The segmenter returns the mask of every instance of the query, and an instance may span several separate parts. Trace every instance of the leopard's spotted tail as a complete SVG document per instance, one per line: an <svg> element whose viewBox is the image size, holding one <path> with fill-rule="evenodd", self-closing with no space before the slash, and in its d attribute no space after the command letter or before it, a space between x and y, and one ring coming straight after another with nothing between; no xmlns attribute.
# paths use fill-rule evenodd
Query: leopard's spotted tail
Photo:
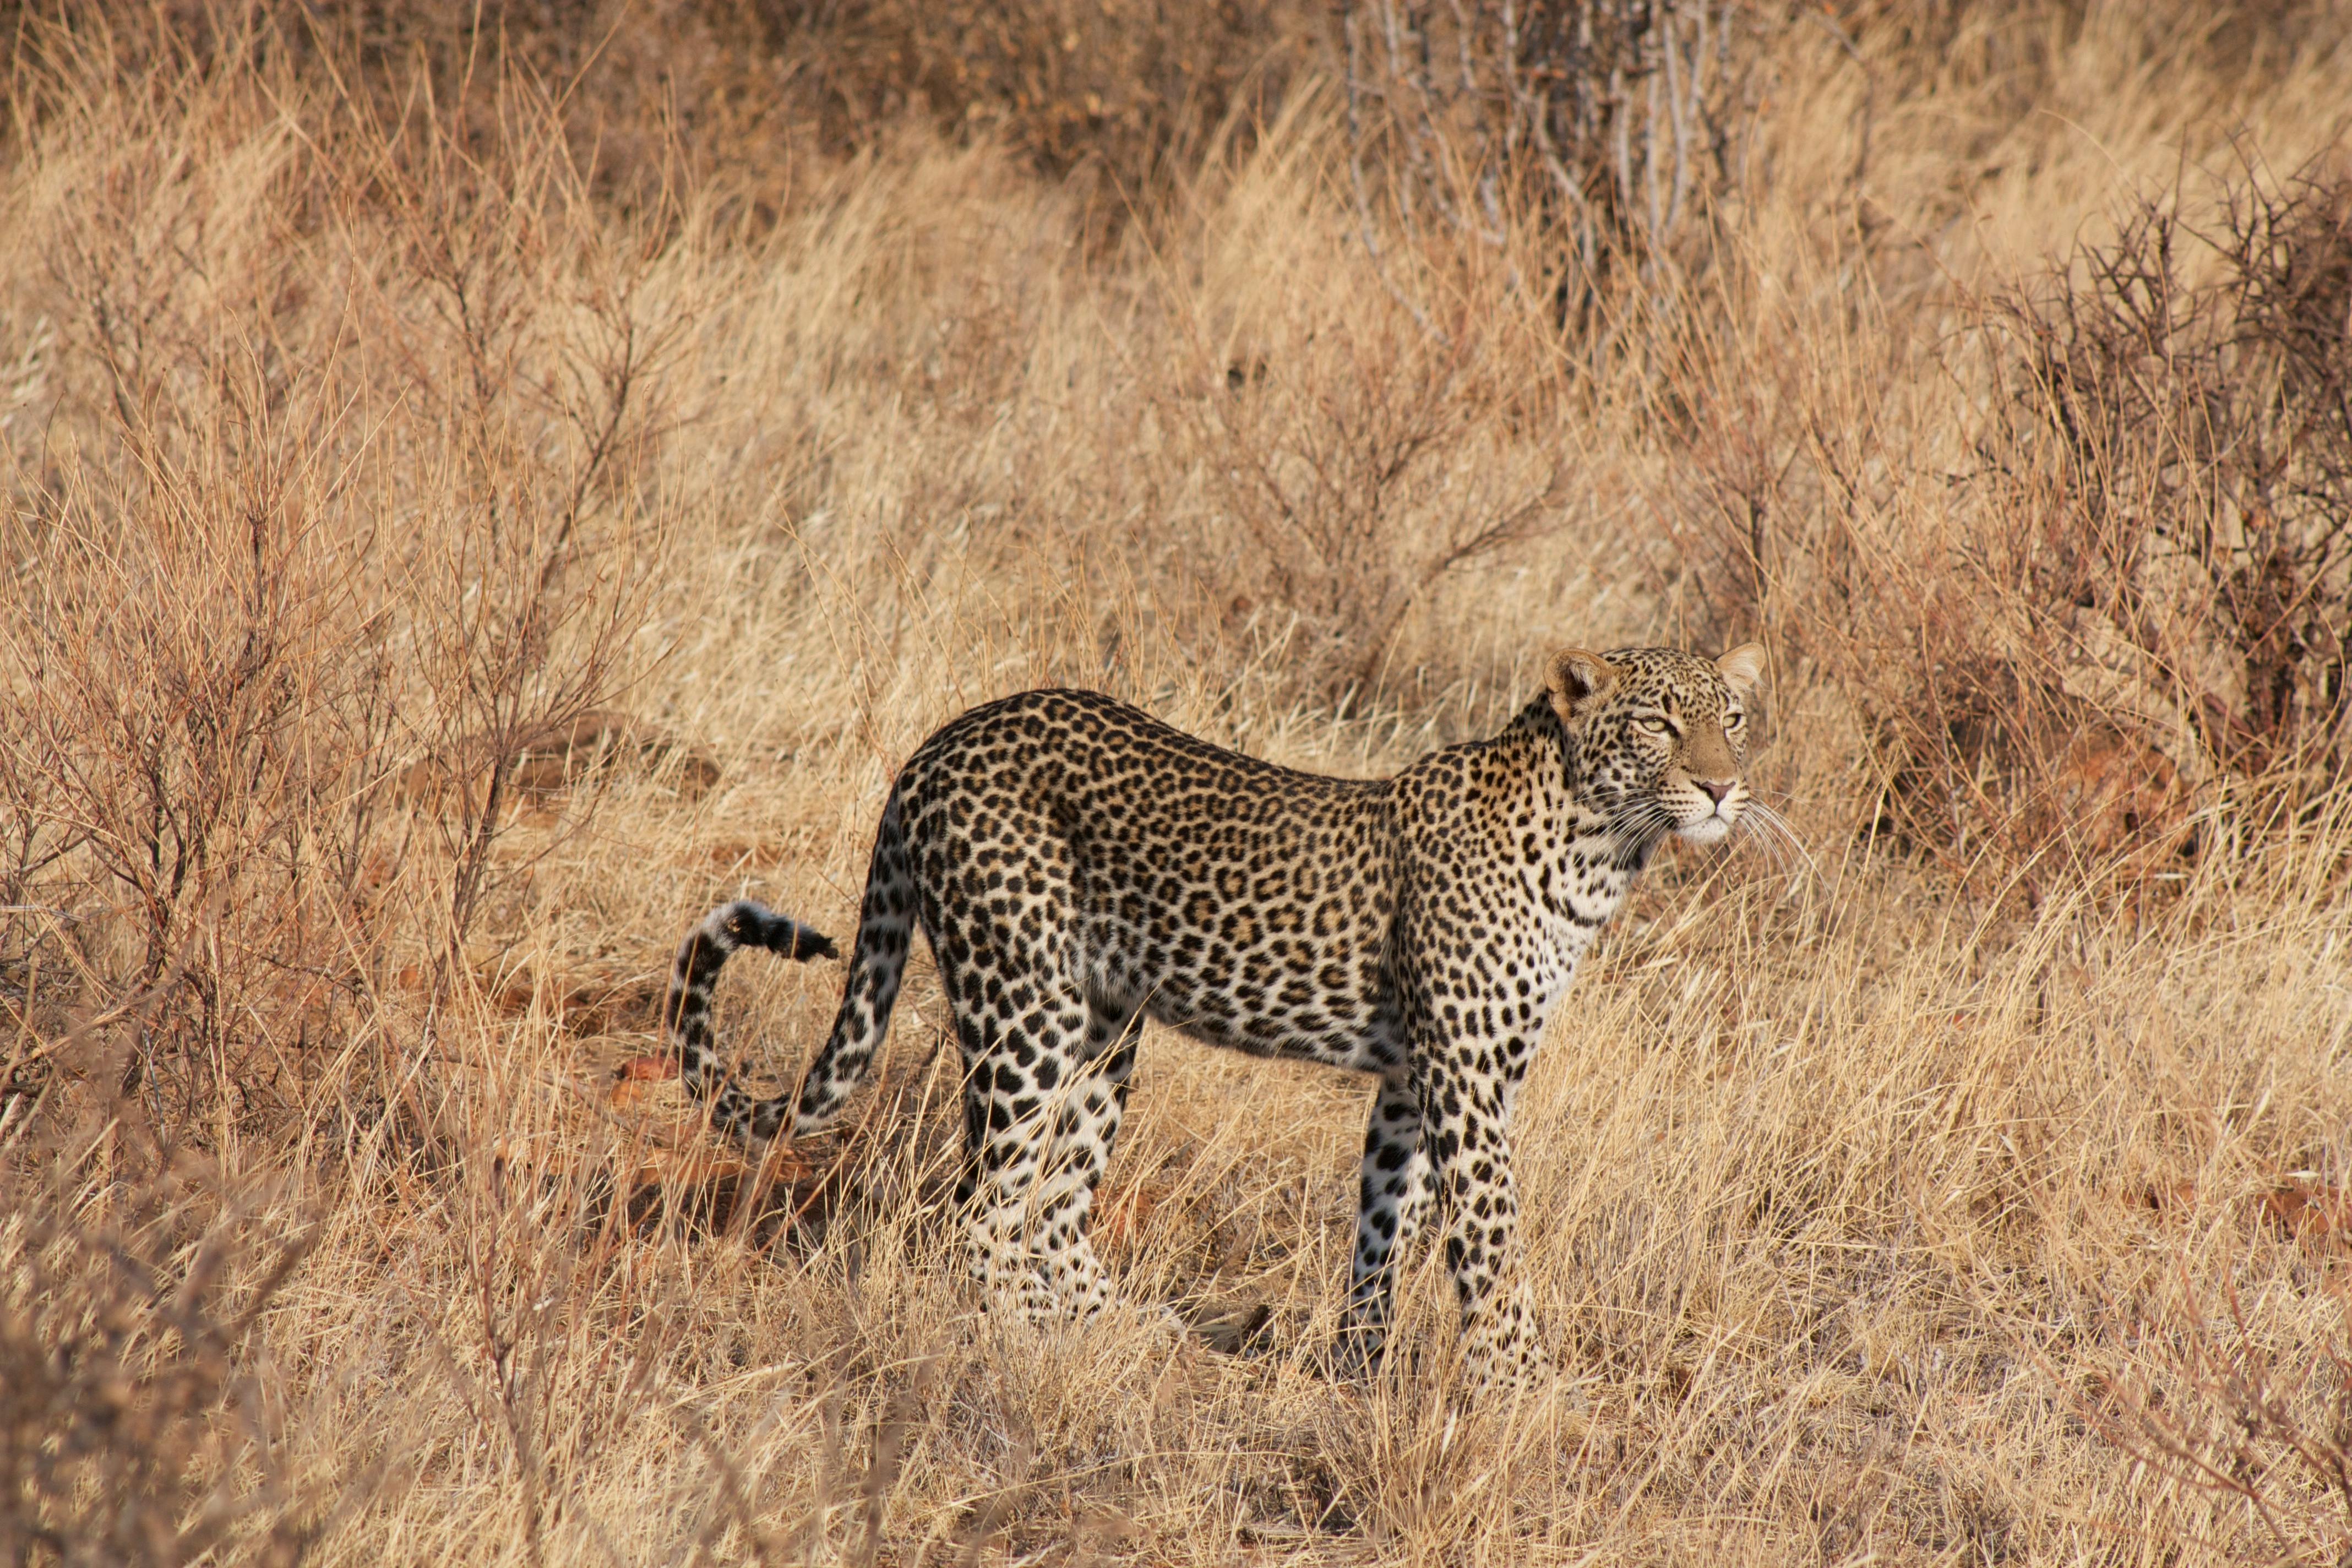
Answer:
<svg viewBox="0 0 2352 1568"><path fill-rule="evenodd" d="M715 909L683 940L675 961L662 1014L670 1044L679 1061L683 1084L696 1100L714 1100L709 1115L713 1123L740 1137L755 1120L759 1105L736 1086L710 1043L709 1002L718 976L730 956L743 947L760 947L799 961L838 955L833 941L808 926L749 900L739 900Z"/></svg>
<svg viewBox="0 0 2352 1568"><path fill-rule="evenodd" d="M746 901L714 910L680 948L667 1005L686 1086L696 1098L711 1100L711 1125L737 1138L772 1139L791 1112L793 1137L822 1131L861 1080L887 1033L914 928L914 891L896 795L885 810L876 842L843 999L828 1037L795 1094L755 1101L732 1082L710 1045L707 1006L712 985L726 957L740 945L761 945L794 959L837 955L833 942L813 930Z"/></svg>

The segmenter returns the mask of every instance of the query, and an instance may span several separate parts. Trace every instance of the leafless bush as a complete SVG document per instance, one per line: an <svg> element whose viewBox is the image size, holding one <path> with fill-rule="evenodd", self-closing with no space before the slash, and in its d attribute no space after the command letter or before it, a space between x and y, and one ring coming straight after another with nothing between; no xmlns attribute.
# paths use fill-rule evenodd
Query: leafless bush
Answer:
<svg viewBox="0 0 2352 1568"><path fill-rule="evenodd" d="M1987 388L1963 473L1924 473L1896 456L1896 415L1771 366L1757 366L1701 424L1704 522L1685 540L1701 599L1724 619L1769 622L1788 655L1819 668L1860 711L1883 784L1878 826L1966 867L2010 872L2051 856L2158 869L2228 833L2254 832L2323 798L2352 760L2352 363L2344 324L2352 310L2352 183L2313 168L2282 183L2249 175L2200 237L2155 198L2140 201L2112 241L2086 247L2038 289L1978 303L1974 327L1944 352L1956 384Z"/></svg>
<svg viewBox="0 0 2352 1568"><path fill-rule="evenodd" d="M661 495L643 479L642 456L664 428L658 382L682 318L644 296L674 226L653 220L620 244L589 200L550 100L526 81L485 82L502 139L485 148L423 93L401 122L268 67L257 40L233 89L213 86L222 64L168 66L144 93L119 87L63 32L31 92L45 107L29 158L51 156L60 208L45 284L63 322L60 348L64 439L19 454L0 537L25 569L0 634L13 903L59 911L79 943L71 986L76 1041L129 1037L134 1079L164 1125L282 1113L298 1104L310 1060L331 1060L377 1004L390 949L418 944L436 953L431 991L471 982L462 948L492 888L514 763L533 742L610 696L646 602L641 559L657 550ZM393 784L418 752L444 775L486 781L415 816L397 809Z"/></svg>
<svg viewBox="0 0 2352 1568"><path fill-rule="evenodd" d="M0 1227L0 1558L18 1563L171 1565L204 1561L291 1564L365 1484L341 1486L297 1473L285 1426L287 1402L256 1332L316 1238L308 1228L260 1247L247 1247L236 1235L249 1215L161 1184L112 1194L124 1212L111 1223L77 1216L66 1194L37 1191L39 1177L4 1176L11 1219Z"/></svg>
<svg viewBox="0 0 2352 1568"><path fill-rule="evenodd" d="M2141 1327L2141 1363L2153 1370L2111 1380L2089 1412L2106 1436L2147 1469L2183 1486L2242 1504L2270 1561L2337 1564L2352 1552L2352 1357L2332 1343L2307 1363L2293 1364L2257 1331L2235 1288L2223 1287L2226 1317L2208 1316L2185 1279L2179 1305Z"/></svg>
<svg viewBox="0 0 2352 1568"><path fill-rule="evenodd" d="M387 353L409 394L446 419L417 452L441 482L426 505L441 515L398 545L403 629L430 700L426 748L448 776L484 779L486 788L455 793L438 820L452 867L446 952L457 956L490 881L490 850L505 815L515 762L533 742L593 708L613 689L623 644L646 613L643 559L657 548L658 498L646 495L640 465L665 421L657 383L687 325L676 304L648 300L647 280L673 229L658 209L629 237L610 234L572 158L557 104L530 82L504 76L494 81L496 140L484 148L457 116L427 111L381 123L364 100L347 100L358 127L341 185L354 246L349 262L381 303Z"/></svg>
<svg viewBox="0 0 2352 1568"><path fill-rule="evenodd" d="M1384 300L1272 344L1246 364L1204 360L1195 368L1206 395L1166 399L1164 405L1203 458L1213 494L1238 535L1239 555L1210 574L1227 631L1280 641L1298 689L1325 700L1370 695L1403 617L1444 574L1476 563L1559 523L1569 490L1568 465L1555 454L1530 465L1507 450L1515 410L1509 378L1530 368L1502 310L1486 316L1475 304L1459 305L1447 331L1429 332L1400 300Z"/></svg>
<svg viewBox="0 0 2352 1568"><path fill-rule="evenodd" d="M2112 243L2089 247L2043 298L2005 301L1996 319L2013 332L2023 361L2011 386L2018 421L1987 441L1984 461L2026 501L2056 510L2023 579L2042 604L2078 607L2106 638L2138 655L2147 679L2221 769L2311 797L2352 762L2352 174L2314 166L2277 184L2253 171L2231 195L2215 232L2200 237L2158 203L2144 203ZM2210 251L2212 275L2198 279L2184 251Z"/></svg>
<svg viewBox="0 0 2352 1568"><path fill-rule="evenodd" d="M366 542L319 471L320 405L289 366L278 313L293 264L243 226L222 224L225 193L148 146L91 168L71 195L79 210L49 261L66 316L66 352L87 355L106 392L93 413L100 442L47 457L46 471L20 472L3 530L12 556L34 563L0 642L14 701L0 726L29 845L15 896L65 911L92 951L79 1035L103 1022L130 1032L134 1076L158 1117L182 1121L202 1106L226 1104L232 1114L282 1108L280 1068L301 1053L353 978L331 955L366 938L352 926L366 847L376 825L376 778L387 764L392 694L385 665L369 650L370 592L352 566ZM265 196L289 195L282 169Z"/></svg>

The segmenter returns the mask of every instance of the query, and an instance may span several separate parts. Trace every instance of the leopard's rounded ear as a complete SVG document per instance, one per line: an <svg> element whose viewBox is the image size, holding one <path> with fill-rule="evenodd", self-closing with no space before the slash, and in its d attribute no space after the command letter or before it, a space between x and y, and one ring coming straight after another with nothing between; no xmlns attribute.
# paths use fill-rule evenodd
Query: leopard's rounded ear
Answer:
<svg viewBox="0 0 2352 1568"><path fill-rule="evenodd" d="M1716 659L1717 668L1741 696L1751 695L1763 674L1767 658L1766 651L1760 643L1749 642L1734 648Z"/></svg>
<svg viewBox="0 0 2352 1568"><path fill-rule="evenodd" d="M1547 685L1554 708L1563 721L1573 724L1580 718L1581 710L1608 689L1620 675L1618 669L1600 655L1580 648L1563 648L1551 654L1547 662Z"/></svg>

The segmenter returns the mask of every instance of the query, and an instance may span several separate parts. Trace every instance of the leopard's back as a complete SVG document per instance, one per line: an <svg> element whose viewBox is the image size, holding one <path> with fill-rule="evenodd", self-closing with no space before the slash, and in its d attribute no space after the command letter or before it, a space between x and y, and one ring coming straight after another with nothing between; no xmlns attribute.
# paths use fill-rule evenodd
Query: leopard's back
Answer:
<svg viewBox="0 0 2352 1568"><path fill-rule="evenodd" d="M1213 1044L1365 1067L1367 1048L1384 1039L1381 950L1391 918L1392 782L1339 779L1286 768L1203 742L1112 698L1087 690L1055 689L1022 693L971 710L934 735L905 765L895 793L926 930L956 944L955 963L995 971L1045 959L1105 1006L1146 1014Z"/></svg>

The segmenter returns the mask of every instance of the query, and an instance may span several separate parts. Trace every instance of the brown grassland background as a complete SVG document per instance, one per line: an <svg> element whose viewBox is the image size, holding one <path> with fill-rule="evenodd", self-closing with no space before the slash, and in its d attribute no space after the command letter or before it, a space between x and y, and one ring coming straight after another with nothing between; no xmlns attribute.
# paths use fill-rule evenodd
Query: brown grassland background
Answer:
<svg viewBox="0 0 2352 1568"><path fill-rule="evenodd" d="M2339 1563L2352 1548L2352 13L2340 4L1299 0L405 0L244 8L8 4L0 148L0 1559L14 1563ZM886 1058L838 1133L749 1169L697 1132L657 1076L651 986L691 920L745 893L848 937L874 821L897 763L966 705L1044 682L1106 689L1211 738L1297 766L1366 775L1500 726L1559 644L1725 646L1755 636L1772 649L1770 727L1752 771L1795 831L1660 864L1581 976L1519 1105L1526 1272L1561 1383L1517 1405L1465 1388L1445 1281L1419 1271L1397 1351L1370 1380L1332 1375L1366 1084L1151 1037L1097 1223L1126 1304L1080 1333L1034 1334L976 1313L950 1211L958 1082L934 979L918 958ZM727 976L721 1026L758 1084L790 1085L829 1020L841 971L749 959Z"/></svg>

